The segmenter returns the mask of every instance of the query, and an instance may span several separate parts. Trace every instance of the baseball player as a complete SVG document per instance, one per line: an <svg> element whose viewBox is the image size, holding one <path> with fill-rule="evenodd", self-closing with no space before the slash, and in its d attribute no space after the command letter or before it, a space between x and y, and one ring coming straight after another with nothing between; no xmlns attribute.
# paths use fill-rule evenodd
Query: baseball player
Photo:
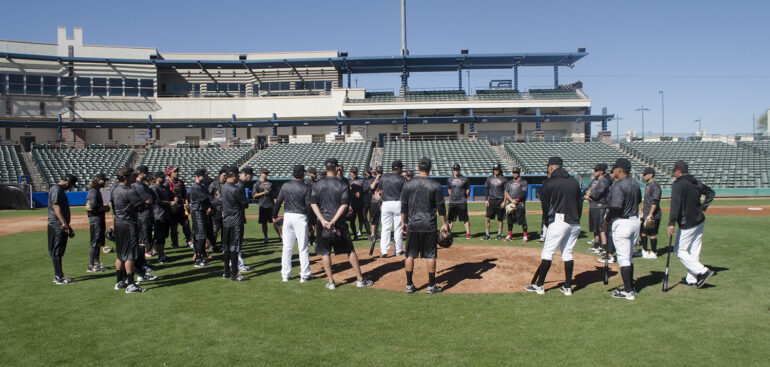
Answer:
<svg viewBox="0 0 770 367"><path fill-rule="evenodd" d="M551 265L553 257L557 248L561 249L561 256L564 263L565 273L565 282L559 289L564 295L568 296L572 295L571 283L574 264L573 249L580 231L580 220L582 213L582 205L580 187L579 183L563 168L563 160L559 157L551 157L548 161L548 170L550 177L543 185L543 196L547 201L544 205L546 214L547 234L541 256L541 262L533 278L534 283L525 286L525 290L536 293L541 295L545 293L544 282Z"/></svg>
<svg viewBox="0 0 770 367"><path fill-rule="evenodd" d="M222 197L223 208L222 215L223 219L222 236L222 242L224 269L223 278L235 281L243 281L248 279L239 273L239 254L241 250L245 220L245 210L249 205L245 190L240 186L235 184L239 181L239 172L236 166L228 167L226 183L220 189Z"/></svg>
<svg viewBox="0 0 770 367"><path fill-rule="evenodd" d="M375 243L377 238L377 230L381 220L381 207L382 203L381 198L381 192L376 191L383 174L383 169L381 166L377 166L374 171L373 177L368 183L370 191L369 215L370 219L370 233L369 240L371 245Z"/></svg>
<svg viewBox="0 0 770 367"><path fill-rule="evenodd" d="M402 242L403 244L401 216L401 203L400 199L401 193L405 180L402 175L403 165L400 160L394 160L391 166L392 172L381 176L377 185L377 190L380 194L382 199L381 212L381 234L380 247L381 257L386 257L389 251L391 236L391 230L393 230L395 247L394 256L403 254Z"/></svg>
<svg viewBox="0 0 770 367"><path fill-rule="evenodd" d="M542 183L540 192L538 196L539 196L541 204L541 234L539 237L538 242L544 243L547 233L548 206L550 198L544 195L542 189L551 176L551 175L547 168L547 173L546 177Z"/></svg>
<svg viewBox="0 0 770 367"><path fill-rule="evenodd" d="M266 180L270 172L264 168L260 172L260 179L254 186L254 198L258 199L259 211L259 222L261 225L265 244L269 243L268 232L268 223L272 223L272 213L276 195L272 182ZM282 236L280 227L277 224L273 223L275 229L280 238Z"/></svg>
<svg viewBox="0 0 770 367"><path fill-rule="evenodd" d="M85 208L87 213L89 223L90 233L89 265L86 272L101 272L106 269L99 260L100 247L104 246L105 242L106 225L105 220L105 213L110 211L109 205L105 205L100 190L105 186L107 179L105 175L100 173L95 176L89 185L89 191L87 195Z"/></svg>
<svg viewBox="0 0 770 367"><path fill-rule="evenodd" d="M48 252L52 259L54 270L54 284L70 284L76 282L63 274L62 259L66 250L68 239L73 230L70 225L71 216L69 202L65 192L75 186L78 180L77 177L71 174L67 174L57 184L53 185L49 191L48 202Z"/></svg>
<svg viewBox="0 0 770 367"><path fill-rule="evenodd" d="M659 206L661 198L661 186L655 180L655 170L651 167L645 167L643 171L643 180L647 183L645 189L645 193L643 201L643 208L641 212L642 228L640 232L640 241L642 245L642 257L646 259L653 259L657 258L657 235L661 219L661 211ZM648 236L652 250L648 251ZM651 221L653 225L645 226L646 221Z"/></svg>
<svg viewBox="0 0 770 367"><path fill-rule="evenodd" d="M114 290L125 288L127 293L140 293L146 291L134 283L135 261L138 256L138 213L146 209L145 202L129 184L136 181L136 174L124 168L118 171L117 176L118 185L113 191L112 199L114 207L113 212L115 219L114 230L116 249L116 271L117 281Z"/></svg>
<svg viewBox="0 0 770 367"><path fill-rule="evenodd" d="M136 168L136 181L132 183L132 187L144 202L148 210L144 210L138 214L138 255L136 260L137 270L142 276L145 272L137 269L144 269L146 262L146 257L151 257L151 249L153 241L152 236L154 220L152 209L157 199L153 192L146 183L149 178L149 170L146 165L142 165Z"/></svg>
<svg viewBox="0 0 770 367"><path fill-rule="evenodd" d="M242 191L244 195L248 198L248 196L246 192L248 184L253 178L253 169L250 167L246 167L237 174L238 175L235 185ZM247 272L253 270L253 269L245 264L242 257L242 253L239 249L237 256L238 260L238 268L241 273ZM243 243L243 236L244 232L240 230L239 234L241 235L240 242ZM245 213L243 219L244 225L246 222ZM252 186L253 190L256 190L256 184ZM253 194L252 197L256 197Z"/></svg>
<svg viewBox="0 0 770 367"><path fill-rule="evenodd" d="M178 247L178 226L181 224L186 243L192 247L191 236L191 232L189 220L185 211L185 201L187 193L184 181L179 178L179 167L174 165L168 165L164 173L168 176L167 186L174 196L174 200L176 204L172 206L172 220L170 226L171 246L175 248Z"/></svg>
<svg viewBox="0 0 770 367"><path fill-rule="evenodd" d="M461 174L461 166L456 163L453 166L453 176L448 179L447 183L447 187L450 199L448 214L449 230L451 231L453 227L453 223L456 219L463 222L466 232L466 239L470 239L470 226L467 205L467 201L470 191L470 180Z"/></svg>
<svg viewBox="0 0 770 367"><path fill-rule="evenodd" d="M606 215L608 199L608 194L610 190L611 181L606 173L607 165L603 163L597 163L593 170L594 180L590 183L588 191L583 198L589 202L589 231L593 232L594 236L593 240L588 243L592 245L586 252L598 253L607 243L607 235L604 229L604 219Z"/></svg>
<svg viewBox="0 0 770 367"><path fill-rule="evenodd" d="M514 223L522 226L523 234L522 242L528 242L527 232L526 211L525 203L527 195L528 185L527 181L520 176L521 170L519 167L514 167L512 170L513 179L508 181L505 188L505 196L504 207L510 203L515 206L514 211L507 215L508 234L504 241L512 241L512 231Z"/></svg>
<svg viewBox="0 0 770 367"><path fill-rule="evenodd" d="M364 175L362 183L363 184L365 193L364 193L362 202L363 206L363 217L366 221L366 225L363 227L367 233L369 240L373 233L371 230L371 225L372 223L369 216L373 193L374 190L370 187L372 182L374 181L373 173L373 169L371 167L367 167L364 171ZM359 232L363 232L363 229L359 229Z"/></svg>
<svg viewBox="0 0 770 367"><path fill-rule="evenodd" d="M165 241L169 234L169 229L172 218L171 206L175 203L173 194L168 187L163 184L166 178L164 171L157 171L154 176L154 184L149 187L154 193L157 199L153 208L153 216L155 217L153 238L154 242L154 248L158 255L157 263L165 263L169 261L165 254Z"/></svg>
<svg viewBox="0 0 770 367"><path fill-rule="evenodd" d="M674 165L673 171L676 179L672 185L669 224L667 230L669 237L674 234L675 225L679 226L677 233L674 250L682 263L688 269L685 284L701 288L716 272L700 263L700 253L702 245L702 238L705 221L704 213L715 197L715 193L711 188L704 184L688 173L689 168L686 162L679 160ZM705 196L703 203L700 202L701 196Z"/></svg>
<svg viewBox="0 0 770 367"><path fill-rule="evenodd" d="M208 190L203 184L207 177L207 173L205 169L197 169L194 174L194 182L188 190L188 199L190 203L191 214L194 231L193 235L194 241L194 267L201 267L207 266L205 248L207 238L212 236L208 233L211 229L207 222L208 216L211 212L211 197Z"/></svg>
<svg viewBox="0 0 770 367"><path fill-rule="evenodd" d="M429 279L427 293L430 294L442 292L442 287L436 285L435 281L437 246L437 213L442 219L442 230L448 231L442 188L438 182L428 177L431 169L432 163L430 159L423 157L418 164L419 175L411 179L404 184L401 196L401 218L403 225L403 231L406 235L406 259L405 263L406 281L406 293L412 293L416 290L412 280L414 264L414 259L420 257L428 259L427 266Z"/></svg>
<svg viewBox="0 0 770 367"><path fill-rule="evenodd" d="M212 198L211 215L210 215L212 223L213 229L212 237L213 239L211 244L213 253L222 252L217 243L217 239L222 228L222 210L221 187L226 181L226 177L227 166L223 166L219 171L217 177L209 186L209 194Z"/></svg>
<svg viewBox="0 0 770 367"><path fill-rule="evenodd" d="M296 239L299 252L300 268L300 282L306 282L312 279L310 272L307 229L308 229L307 215L310 209L311 187L304 183L305 170L304 165L295 165L292 172L293 179L282 186L277 198L272 214L274 223L277 222L281 205L284 205L284 214L283 223L284 227L283 238L283 246L281 262L281 275L284 282L289 281L294 243Z"/></svg>
<svg viewBox="0 0 770 367"><path fill-rule="evenodd" d="M502 235L501 237L504 215L505 217L504 202L504 193L507 180L502 174L502 166L496 163L493 167L493 174L486 179L485 185L487 196L486 201L485 234L483 240L490 240L490 220L497 217L498 223L498 233L496 239L501 241Z"/></svg>
<svg viewBox="0 0 770 367"><path fill-rule="evenodd" d="M354 233L354 240L358 240L358 237L362 235L361 230L365 224L368 231L369 224L364 211L364 199L369 190L365 184L365 180L358 176L358 168L354 166L350 170L349 186L351 191L351 206L353 213L349 220L351 233ZM356 218L358 221L359 227L356 233Z"/></svg>
<svg viewBox="0 0 770 367"><path fill-rule="evenodd" d="M320 225L317 230L317 239L316 252L322 256L322 262L328 281L325 288L332 290L337 288L333 278L331 259L330 255L332 250L337 254L348 254L349 261L355 272L357 280L356 287L367 287L374 285L372 281L364 278L361 272L357 256L343 217L346 212L349 201L349 186L337 178L338 161L334 158L330 158L325 161L326 177L318 181L311 190L311 208L315 213Z"/></svg>
<svg viewBox="0 0 770 367"><path fill-rule="evenodd" d="M308 223L308 227L307 231L309 239L309 244L315 244L315 228L317 221L315 214L312 210L308 210L307 219ZM312 190L313 185L317 182L317 170L314 166L307 169L307 179L303 182Z"/></svg>
<svg viewBox="0 0 770 367"><path fill-rule="evenodd" d="M407 181L411 180L414 176L414 171L412 170L408 170L404 172L403 175L406 181Z"/></svg>
<svg viewBox="0 0 770 367"><path fill-rule="evenodd" d="M610 199L605 220L610 229L620 271L623 282L623 289L617 289L610 295L615 298L634 300L636 293L633 287L633 271L632 260L633 248L636 244L640 229L638 215L641 198L640 188L636 180L630 177L631 162L624 158L618 158L612 168L615 181L611 188Z"/></svg>

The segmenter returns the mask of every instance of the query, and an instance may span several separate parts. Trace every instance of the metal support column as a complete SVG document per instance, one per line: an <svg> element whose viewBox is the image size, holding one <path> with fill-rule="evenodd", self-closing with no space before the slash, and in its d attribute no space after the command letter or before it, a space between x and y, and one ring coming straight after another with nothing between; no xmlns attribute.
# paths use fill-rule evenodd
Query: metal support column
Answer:
<svg viewBox="0 0 770 367"><path fill-rule="evenodd" d="M231 123L232 129L231 133L233 138L235 138L237 134L236 128L234 123L236 122L236 115L234 114L232 114Z"/></svg>
<svg viewBox="0 0 770 367"><path fill-rule="evenodd" d="M408 126L407 128L408 123L407 110L404 110L403 113L403 118L402 133L407 134L408 132Z"/></svg>
<svg viewBox="0 0 770 367"><path fill-rule="evenodd" d="M470 114L471 118L469 126L469 132L471 133L475 133L475 120L476 120L473 109L470 109Z"/></svg>
<svg viewBox="0 0 770 367"><path fill-rule="evenodd" d="M277 136L277 129L278 125L277 121L277 117L275 113L273 113L272 116L272 120L273 124L272 129L272 134L273 136Z"/></svg>
<svg viewBox="0 0 770 367"><path fill-rule="evenodd" d="M351 87L351 85L352 73L350 69L348 69L347 76L347 88L350 89Z"/></svg>
<svg viewBox="0 0 770 367"><path fill-rule="evenodd" d="M558 66L554 66L554 89L558 89L559 87L559 79L558 70Z"/></svg>
<svg viewBox="0 0 770 367"><path fill-rule="evenodd" d="M343 131L342 126L343 124L341 118L341 114L339 111L336 119L337 127L337 135L342 135Z"/></svg>
<svg viewBox="0 0 770 367"><path fill-rule="evenodd" d="M152 121L152 117L153 116L149 115L148 116L147 124L148 138L151 139L153 138L152 131L152 126L151 128Z"/></svg>
<svg viewBox="0 0 770 367"><path fill-rule="evenodd" d="M514 74L514 83L513 88L516 92L517 91L519 90L518 85L519 87L518 80L518 67L516 64L513 68Z"/></svg>
<svg viewBox="0 0 770 367"><path fill-rule="evenodd" d="M458 67L458 90L463 90L462 81L462 67Z"/></svg>

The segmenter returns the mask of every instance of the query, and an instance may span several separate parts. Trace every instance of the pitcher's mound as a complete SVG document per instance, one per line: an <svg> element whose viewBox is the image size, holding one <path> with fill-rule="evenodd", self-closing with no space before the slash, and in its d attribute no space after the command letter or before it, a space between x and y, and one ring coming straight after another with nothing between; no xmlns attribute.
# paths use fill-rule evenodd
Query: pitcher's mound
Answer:
<svg viewBox="0 0 770 367"><path fill-rule="evenodd" d="M448 293L495 293L522 292L524 285L529 284L535 271L539 265L541 249L509 246L471 246L455 245L447 249L439 248L437 263L436 282ZM374 281L374 287L404 292L406 282L403 256L382 258L376 257L379 251L377 246L374 256L368 256L368 248L356 248L363 275ZM573 276L573 287L580 287L603 280L603 265L598 263L593 256L575 253L575 262ZM346 256L333 254L332 258L335 280L339 283L354 283L356 278ZM564 281L564 268L558 251L554 259L546 280L545 289L556 288ZM415 259L413 281L419 291L424 291L427 285L426 259ZM319 256L313 256L311 260L311 270L313 275L326 280ZM610 267L611 275L617 273Z"/></svg>

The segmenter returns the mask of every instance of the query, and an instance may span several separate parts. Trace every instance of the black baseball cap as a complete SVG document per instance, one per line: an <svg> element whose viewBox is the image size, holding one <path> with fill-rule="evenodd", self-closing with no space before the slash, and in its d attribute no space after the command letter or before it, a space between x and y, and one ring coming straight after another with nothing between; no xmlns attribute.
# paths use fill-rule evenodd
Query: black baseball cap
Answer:
<svg viewBox="0 0 770 367"><path fill-rule="evenodd" d="M198 168L194 173L195 177L206 177L208 174L206 170L202 168Z"/></svg>
<svg viewBox="0 0 770 367"><path fill-rule="evenodd" d="M253 168L249 167L245 167L244 169L239 172L241 173L253 176L254 171Z"/></svg>
<svg viewBox="0 0 770 367"><path fill-rule="evenodd" d="M502 166L498 163L493 166L493 171L496 170L498 170L502 172Z"/></svg>
<svg viewBox="0 0 770 367"><path fill-rule="evenodd" d="M685 161L681 160L677 160L674 165L673 170L678 170L682 173L688 173L688 169L689 169L688 165Z"/></svg>
<svg viewBox="0 0 770 367"><path fill-rule="evenodd" d="M94 176L94 179L97 179L101 180L106 181L108 180L106 175L103 173L99 173Z"/></svg>
<svg viewBox="0 0 770 367"><path fill-rule="evenodd" d="M383 173L383 169L382 166L376 166L375 171L377 173L381 174Z"/></svg>
<svg viewBox="0 0 770 367"><path fill-rule="evenodd" d="M426 157L422 157L424 158L421 158L418 164L419 170L421 171L425 171L430 170L432 166L432 160Z"/></svg>
<svg viewBox="0 0 770 367"><path fill-rule="evenodd" d="M631 170L631 165L630 161L624 158L618 158L614 164L612 168L612 170L619 168L629 171Z"/></svg>
<svg viewBox="0 0 770 367"><path fill-rule="evenodd" d="M64 178L63 179L64 181L68 181L70 184L71 185L75 185L78 181L78 177L72 174L66 174Z"/></svg>
<svg viewBox="0 0 770 367"><path fill-rule="evenodd" d="M606 164L602 163L597 163L594 168L593 170L596 171L606 171L608 167L607 166Z"/></svg>
<svg viewBox="0 0 770 367"><path fill-rule="evenodd" d="M555 156L554 157L550 157L547 164L548 166L553 165L559 165L559 166L563 165L563 161L561 157Z"/></svg>
<svg viewBox="0 0 770 367"><path fill-rule="evenodd" d="M226 173L228 169L228 166L224 165L226 166L222 166L219 171L218 174Z"/></svg>
<svg viewBox="0 0 770 367"><path fill-rule="evenodd" d="M262 168L260 171L261 174L269 175L269 170L266 168Z"/></svg>
<svg viewBox="0 0 770 367"><path fill-rule="evenodd" d="M304 165L298 164L293 167L292 173L293 177L298 178L299 178L303 177L305 173L305 169Z"/></svg>
<svg viewBox="0 0 770 367"><path fill-rule="evenodd" d="M403 167L403 163L399 160L395 160L392 162L391 169L393 170L402 169Z"/></svg>
<svg viewBox="0 0 770 367"><path fill-rule="evenodd" d="M315 167L311 167L307 169L307 173L310 174L317 174L317 169Z"/></svg>
<svg viewBox="0 0 770 367"><path fill-rule="evenodd" d="M358 173L358 168L356 166L352 166L354 167L351 167L350 172L354 173Z"/></svg>
<svg viewBox="0 0 770 367"><path fill-rule="evenodd" d="M165 179L166 175L165 172L161 171L156 171L158 172L155 172L154 176L157 180L157 178Z"/></svg>
<svg viewBox="0 0 770 367"><path fill-rule="evenodd" d="M228 167L226 172L228 176L237 175L239 174L239 170L237 166L233 165ZM250 169L249 167L248 167L243 170Z"/></svg>
<svg viewBox="0 0 770 367"><path fill-rule="evenodd" d="M519 167L514 167L512 170L513 173L519 173L521 172L521 168Z"/></svg>
<svg viewBox="0 0 770 367"><path fill-rule="evenodd" d="M452 169L455 170L459 171L460 169L461 171L461 167L460 164L454 163L456 164L454 164Z"/></svg>
<svg viewBox="0 0 770 367"><path fill-rule="evenodd" d="M645 167L643 170L642 174L644 175L651 174L655 175L655 171L654 168L650 167Z"/></svg>
<svg viewBox="0 0 770 367"><path fill-rule="evenodd" d="M149 174L149 170L148 166L145 165L141 165L137 167L136 172L142 174Z"/></svg>
<svg viewBox="0 0 770 367"><path fill-rule="evenodd" d="M335 168L339 166L339 164L336 158L329 158L325 161L325 165L326 169L331 169Z"/></svg>

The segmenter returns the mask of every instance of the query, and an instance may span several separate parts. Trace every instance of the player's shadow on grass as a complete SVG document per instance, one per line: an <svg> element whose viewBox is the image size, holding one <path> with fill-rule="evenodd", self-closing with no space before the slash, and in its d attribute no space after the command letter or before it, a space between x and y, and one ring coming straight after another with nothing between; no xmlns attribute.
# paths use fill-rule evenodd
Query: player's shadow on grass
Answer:
<svg viewBox="0 0 770 367"><path fill-rule="evenodd" d="M210 265L210 266L203 268L192 268L186 271L176 273L160 275L157 280L153 281L143 282L142 286L148 289L152 289L183 284L221 276L223 272L223 266Z"/></svg>
<svg viewBox="0 0 770 367"><path fill-rule="evenodd" d="M603 282L604 278L604 266L597 266L594 270L582 272L575 275L573 281L575 285L576 285L572 292L576 292L586 287L591 284L599 282ZM610 267L608 270L608 278L619 274Z"/></svg>
<svg viewBox="0 0 770 367"><path fill-rule="evenodd" d="M404 261L399 261L395 262L388 262L373 269L365 273L364 276L373 281L376 282L384 276L389 273L402 270L405 266Z"/></svg>
<svg viewBox="0 0 770 367"><path fill-rule="evenodd" d="M492 258L476 262L470 262L458 264L446 269L440 270L436 282L440 284L445 284L444 289L446 290L450 289L464 280L469 279L483 279L482 274L498 266L493 262L499 259L495 258Z"/></svg>
<svg viewBox="0 0 770 367"><path fill-rule="evenodd" d="M634 287L638 294L645 288L651 286L657 285L662 283L665 276L665 272L659 271L652 271L651 273L640 277L634 280Z"/></svg>
<svg viewBox="0 0 770 367"><path fill-rule="evenodd" d="M342 257L334 256L332 258L332 270L333 274L337 274L353 268L351 266L347 256ZM363 267L363 266L377 260L374 258L363 259L359 257L358 261L359 263L359 267ZM322 266L319 271L311 274L316 277L321 277L325 276L325 272ZM357 279L353 276L344 280L343 284L351 283ZM320 257L310 261L311 265L321 261ZM363 273L364 277L369 277L369 272Z"/></svg>

